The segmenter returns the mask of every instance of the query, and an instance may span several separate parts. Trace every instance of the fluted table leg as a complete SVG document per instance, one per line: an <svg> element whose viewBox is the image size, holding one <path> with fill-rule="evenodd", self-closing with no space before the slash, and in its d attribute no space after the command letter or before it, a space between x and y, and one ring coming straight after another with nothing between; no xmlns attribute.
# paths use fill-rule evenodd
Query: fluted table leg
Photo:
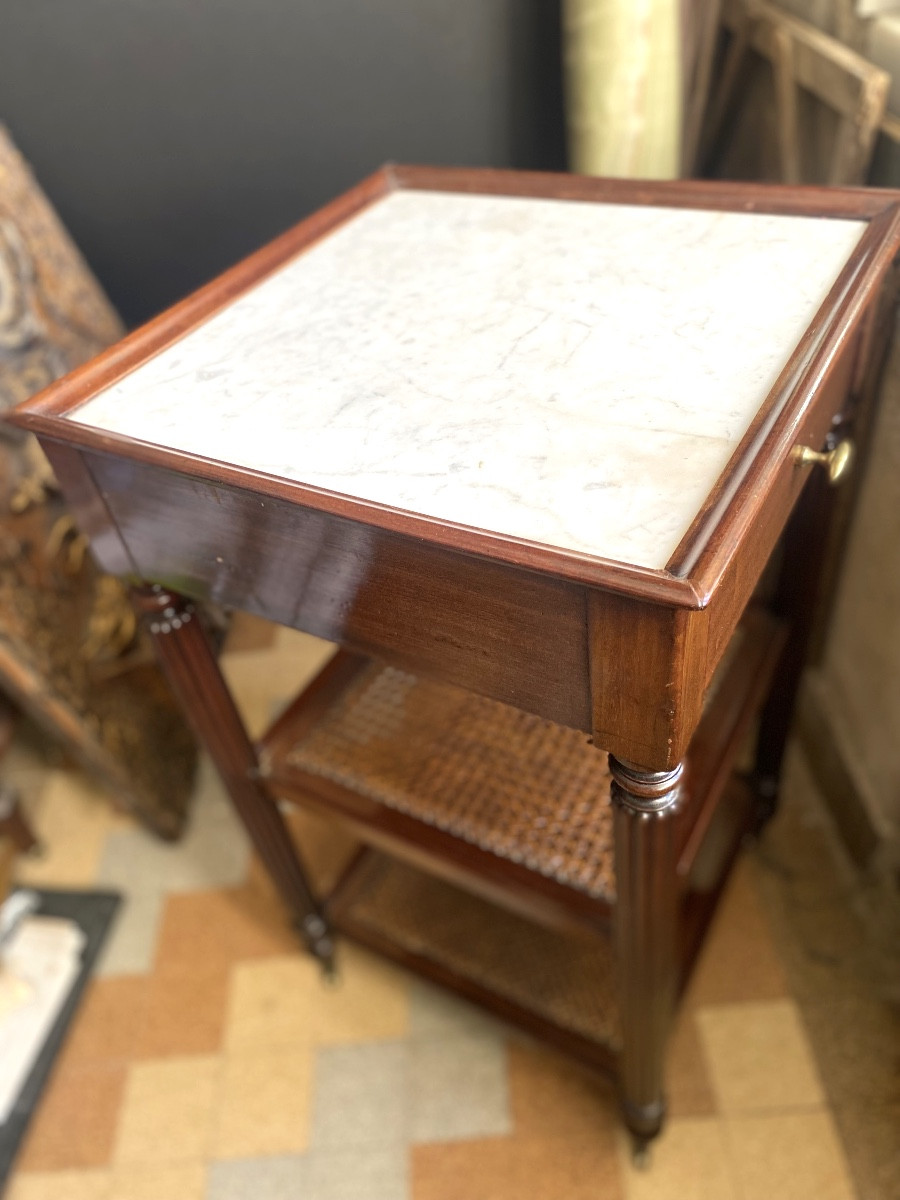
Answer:
<svg viewBox="0 0 900 1200"><path fill-rule="evenodd" d="M615 856L617 883L616 934L619 967L622 1040L621 1087L625 1120L635 1139L639 1154L661 1128L665 1112L663 1073L666 1042L675 1002L677 973L677 890L673 829L683 765L664 772L647 771L609 756L615 814Z"/></svg>
<svg viewBox="0 0 900 1200"><path fill-rule="evenodd" d="M150 634L167 677L185 713L218 770L230 798L264 864L292 913L312 953L331 971L333 963L333 941L329 926L315 897L294 844L274 798L260 779L256 755L222 674L214 652L192 602L155 584L132 589L132 597Z"/></svg>

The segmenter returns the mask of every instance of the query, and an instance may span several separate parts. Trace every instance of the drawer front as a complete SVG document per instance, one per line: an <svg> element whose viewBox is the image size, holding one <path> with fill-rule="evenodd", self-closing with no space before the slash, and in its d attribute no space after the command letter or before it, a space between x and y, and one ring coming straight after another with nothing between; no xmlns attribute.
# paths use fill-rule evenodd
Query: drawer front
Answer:
<svg viewBox="0 0 900 1200"><path fill-rule="evenodd" d="M709 606L710 619L706 677L711 678L722 655L802 491L815 472L825 474L822 466L799 463L793 452L794 447L804 446L816 450L822 449L836 419L845 411L857 356L858 340L853 339L834 362L815 397L798 418L792 430L791 443L774 475L770 478L752 523L735 542L732 554L717 584Z"/></svg>

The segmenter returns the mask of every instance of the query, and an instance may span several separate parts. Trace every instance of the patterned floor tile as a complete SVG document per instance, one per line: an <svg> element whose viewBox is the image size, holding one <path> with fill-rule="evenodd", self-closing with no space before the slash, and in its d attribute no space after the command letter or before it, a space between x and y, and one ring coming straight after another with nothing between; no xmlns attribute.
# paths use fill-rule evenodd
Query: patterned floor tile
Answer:
<svg viewBox="0 0 900 1200"><path fill-rule="evenodd" d="M696 1016L720 1112L733 1113L815 1106L824 1102L825 1097L799 1011L793 1001L782 1000L773 1002L721 1005L698 1009Z"/></svg>
<svg viewBox="0 0 900 1200"><path fill-rule="evenodd" d="M622 1129L618 1134L625 1200L744 1200L738 1189L730 1159L724 1128L720 1121L707 1118L670 1119L663 1133L653 1144L649 1166L641 1167L633 1165L631 1140ZM768 1200L776 1200L782 1193L772 1193ZM784 1200L789 1200L790 1193L783 1193Z"/></svg>
<svg viewBox="0 0 900 1200"><path fill-rule="evenodd" d="M244 1158L266 1155L296 1154L302 1152L308 1144L312 1081L312 1058L307 1048L283 1048L279 1050L229 1056L223 1059L212 1145L212 1156L216 1158Z"/></svg>
<svg viewBox="0 0 900 1200"><path fill-rule="evenodd" d="M623 1200L621 1178L615 1152L609 1153L594 1139L566 1139L547 1137L505 1137L413 1147L411 1154L412 1196L417 1200L521 1200Z"/></svg>
<svg viewBox="0 0 900 1200"><path fill-rule="evenodd" d="M114 1147L117 1125L126 1085L126 1068L122 1063L77 1065L55 1071L32 1120L17 1162L18 1169L28 1171L51 1171L71 1168L104 1167L109 1163Z"/></svg>
<svg viewBox="0 0 900 1200"><path fill-rule="evenodd" d="M113 1157L116 1168L164 1165L202 1161L209 1152L211 1123L219 1086L219 1061L211 1056L136 1063L129 1072Z"/></svg>
<svg viewBox="0 0 900 1200"><path fill-rule="evenodd" d="M432 1142L510 1134L513 1128L510 1108L506 1046L504 1042L492 1037L456 1036L434 1041L418 1040L410 1043L410 1100L411 1110L410 1133L414 1142Z"/></svg>
<svg viewBox="0 0 900 1200"><path fill-rule="evenodd" d="M386 1145L361 1147L330 1151L322 1149L310 1151L307 1162L309 1200L409 1200L408 1152L405 1146Z"/></svg>
<svg viewBox="0 0 900 1200"><path fill-rule="evenodd" d="M198 1162L165 1166L121 1169L113 1173L109 1200L189 1200L204 1200L206 1189L206 1163Z"/></svg>
<svg viewBox="0 0 900 1200"><path fill-rule="evenodd" d="M728 1137L742 1200L772 1200L783 1197L793 1200L854 1200L854 1190L850 1180L847 1166L831 1116L826 1110L808 1112L782 1113L732 1119L728 1123Z"/></svg>
<svg viewBox="0 0 900 1200"><path fill-rule="evenodd" d="M242 1160L212 1162L209 1167L206 1200L319 1200L309 1189L306 1157L301 1155L253 1158Z"/></svg>
<svg viewBox="0 0 900 1200"><path fill-rule="evenodd" d="M407 1042L382 1042L357 1045L320 1048L316 1055L312 1126L310 1144L317 1149L329 1148L334 1149L384 1145L405 1145L409 1131L409 1050Z"/></svg>
<svg viewBox="0 0 900 1200"><path fill-rule="evenodd" d="M5 1200L111 1200L112 1176L107 1170L69 1170L65 1171L22 1173L16 1174L4 1195Z"/></svg>

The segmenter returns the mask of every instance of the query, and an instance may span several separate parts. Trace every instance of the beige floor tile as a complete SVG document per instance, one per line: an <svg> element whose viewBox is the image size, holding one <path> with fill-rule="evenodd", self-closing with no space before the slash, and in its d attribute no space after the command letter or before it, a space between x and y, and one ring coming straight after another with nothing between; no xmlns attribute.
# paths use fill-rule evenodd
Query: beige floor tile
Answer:
<svg viewBox="0 0 900 1200"><path fill-rule="evenodd" d="M620 1156L626 1200L736 1200L740 1197L730 1162L725 1128L718 1118L674 1118L668 1121L661 1136L653 1142L649 1166L637 1167L632 1162L632 1145L630 1139L622 1129L619 1136ZM790 1200L787 1195L779 1200ZM768 1200L777 1200L773 1194Z"/></svg>
<svg viewBox="0 0 900 1200"><path fill-rule="evenodd" d="M683 1001L687 1007L783 998L789 994L788 984L759 894L755 863L743 856L737 862L710 928Z"/></svg>
<svg viewBox="0 0 900 1200"><path fill-rule="evenodd" d="M823 1109L818 1111L774 1114L730 1119L727 1124L732 1158L743 1200L850 1200L854 1200L855 1195L844 1156L830 1114Z"/></svg>
<svg viewBox="0 0 900 1200"><path fill-rule="evenodd" d="M349 943L342 942L339 948L338 977L334 984L327 982L317 970L315 977L316 1040L323 1044L336 1044L405 1037L409 1030L409 1006L408 977L396 967Z"/></svg>
<svg viewBox="0 0 900 1200"><path fill-rule="evenodd" d="M318 999L316 987L318 968L307 956L298 953L236 963L232 973L223 1044L228 1052L243 1052L307 1046L314 1040L314 1009Z"/></svg>
<svg viewBox="0 0 900 1200"><path fill-rule="evenodd" d="M150 1166L195 1162L203 1159L208 1150L213 1109L219 1085L220 1060L212 1056L197 1056L134 1064L129 1072L113 1158L116 1167Z"/></svg>
<svg viewBox="0 0 900 1200"><path fill-rule="evenodd" d="M5 1200L111 1200L111 1174L105 1170L67 1170L63 1171L20 1173L14 1176L8 1190L4 1194Z"/></svg>
<svg viewBox="0 0 900 1200"><path fill-rule="evenodd" d="M799 1012L792 1000L713 1006L697 1010L697 1020L719 1109L723 1113L754 1112L816 1106L824 1101L823 1089Z"/></svg>
<svg viewBox="0 0 900 1200"><path fill-rule="evenodd" d="M668 1048L665 1072L666 1090L669 1117L697 1117L716 1115L716 1102L711 1082L704 1049L696 1023L696 1010L689 1007L682 1007L677 1015Z"/></svg>
<svg viewBox="0 0 900 1200"><path fill-rule="evenodd" d="M33 886L82 887L93 884L107 836L111 832L133 827L130 819L115 812L109 794L77 771L54 770L48 774L46 783L28 816L43 847L40 857L22 856L17 862L16 877L20 883Z"/></svg>
<svg viewBox="0 0 900 1200"><path fill-rule="evenodd" d="M406 1036L409 1026L408 982L400 971L349 944L340 945L339 974L335 983L325 981L315 961L301 953L236 964L233 971L223 1045L230 1052L297 1047L315 1044L341 1044Z"/></svg>
<svg viewBox="0 0 900 1200"><path fill-rule="evenodd" d="M297 631L279 629L270 647L258 650L224 655L222 661L223 672L251 735L255 737L264 732L278 709L294 697L323 666L334 653L333 645Z"/></svg>
<svg viewBox="0 0 900 1200"><path fill-rule="evenodd" d="M213 1144L213 1156L219 1158L240 1158L301 1152L307 1147L312 1083L312 1052L306 1048L282 1050L230 1056L224 1063Z"/></svg>
<svg viewBox="0 0 900 1200"><path fill-rule="evenodd" d="M206 1185L206 1163L198 1162L146 1168L126 1168L116 1171L112 1177L109 1200L204 1200Z"/></svg>

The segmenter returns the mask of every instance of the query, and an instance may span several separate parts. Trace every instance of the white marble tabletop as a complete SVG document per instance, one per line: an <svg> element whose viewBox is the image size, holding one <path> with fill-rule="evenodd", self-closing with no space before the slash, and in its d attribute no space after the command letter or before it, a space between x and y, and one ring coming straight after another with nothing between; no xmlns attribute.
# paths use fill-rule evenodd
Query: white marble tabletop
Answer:
<svg viewBox="0 0 900 1200"><path fill-rule="evenodd" d="M399 190L374 203L198 328L72 413L71 420L430 517L650 568L664 568L865 228L864 222Z"/></svg>

